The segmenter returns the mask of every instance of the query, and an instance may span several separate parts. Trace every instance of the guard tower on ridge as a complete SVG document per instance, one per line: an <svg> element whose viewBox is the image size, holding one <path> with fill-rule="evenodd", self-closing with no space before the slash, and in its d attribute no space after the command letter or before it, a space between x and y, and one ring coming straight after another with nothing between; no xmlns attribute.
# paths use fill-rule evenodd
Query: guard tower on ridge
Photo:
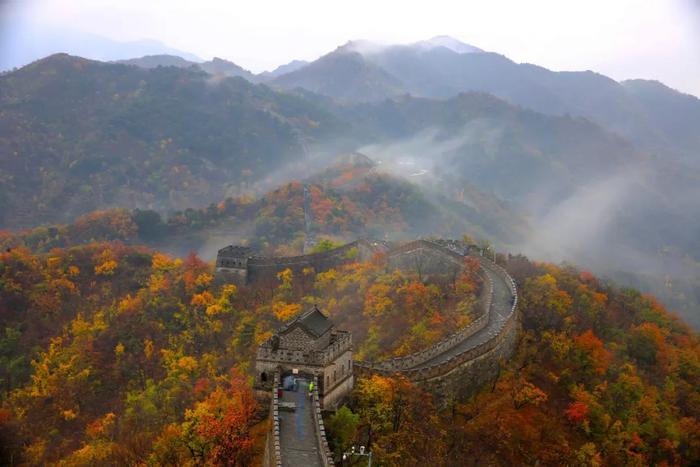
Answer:
<svg viewBox="0 0 700 467"><path fill-rule="evenodd" d="M317 376L319 385L319 396L322 408L329 409L334 408L342 398L352 390L354 382L352 368L352 341L350 332L335 329L334 324L315 306L310 310L303 313L283 326L269 339L259 346L256 356L256 388L263 390L270 391L275 371L282 376L295 375L310 377Z"/></svg>

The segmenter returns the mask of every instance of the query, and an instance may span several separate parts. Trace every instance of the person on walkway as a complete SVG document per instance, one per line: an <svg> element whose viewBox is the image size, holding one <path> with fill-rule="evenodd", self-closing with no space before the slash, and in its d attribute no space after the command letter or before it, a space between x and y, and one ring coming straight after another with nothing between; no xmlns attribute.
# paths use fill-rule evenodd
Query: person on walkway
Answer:
<svg viewBox="0 0 700 467"><path fill-rule="evenodd" d="M314 383L312 382L310 382L308 386L309 395L309 399L312 400L313 400L313 395Z"/></svg>

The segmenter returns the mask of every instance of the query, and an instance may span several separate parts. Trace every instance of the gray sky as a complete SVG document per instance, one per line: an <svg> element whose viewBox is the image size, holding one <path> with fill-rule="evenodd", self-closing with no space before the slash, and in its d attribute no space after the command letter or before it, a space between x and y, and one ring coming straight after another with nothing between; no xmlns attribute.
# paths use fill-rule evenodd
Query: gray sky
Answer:
<svg viewBox="0 0 700 467"><path fill-rule="evenodd" d="M358 0L347 1L323 0L244 1L180 0L0 0L3 23L29 28L36 27L69 28L102 35L117 40L157 39L172 47L193 53L206 59L217 55L257 72L297 59L312 60L351 39L366 39L386 43L405 43L445 34L484 49L501 53L518 62L530 62L555 70L594 70L618 79L637 78L658 79L679 90L700 95L700 0L593 0L570 2L558 0L504 1L432 0L428 1Z"/></svg>

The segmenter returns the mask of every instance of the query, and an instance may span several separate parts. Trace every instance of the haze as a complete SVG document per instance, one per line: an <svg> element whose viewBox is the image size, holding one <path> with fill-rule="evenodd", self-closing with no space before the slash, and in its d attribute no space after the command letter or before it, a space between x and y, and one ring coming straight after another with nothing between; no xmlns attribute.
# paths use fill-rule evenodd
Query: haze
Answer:
<svg viewBox="0 0 700 467"><path fill-rule="evenodd" d="M560 2L551 0L530 2L452 2L444 0L421 2L358 0L352 3L315 0L238 2L234 1L130 0L13 0L0 3L0 53L8 54L19 42L49 40L39 31L77 31L95 34L119 41L154 39L174 48L207 59L217 55L256 72L274 68L293 59L312 60L349 40L364 39L386 43L406 43L445 34L486 50L498 52L518 62L530 62L556 70L594 70L619 80L631 78L657 79L681 91L700 95L700 2L689 0L657 1L622 0L618 1Z"/></svg>

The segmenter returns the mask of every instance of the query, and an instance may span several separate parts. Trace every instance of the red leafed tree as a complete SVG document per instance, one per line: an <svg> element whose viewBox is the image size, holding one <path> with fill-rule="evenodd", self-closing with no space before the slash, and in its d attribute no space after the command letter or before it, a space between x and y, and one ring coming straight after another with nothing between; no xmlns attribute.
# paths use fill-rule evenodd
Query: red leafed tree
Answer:
<svg viewBox="0 0 700 467"><path fill-rule="evenodd" d="M244 376L238 370L233 370L228 391L216 390L204 401L197 425L197 433L203 438L208 440L213 444L207 455L208 462L215 465L246 466L251 464L253 455L253 439L249 430L253 424L257 406L253 393Z"/></svg>
<svg viewBox="0 0 700 467"><path fill-rule="evenodd" d="M590 329L582 334L574 338L575 345L579 352L579 360L584 368L588 369L592 369L595 374L600 375L604 374L607 370L612 358L612 354L605 348L603 343Z"/></svg>
<svg viewBox="0 0 700 467"><path fill-rule="evenodd" d="M582 402L577 401L570 403L565 411L565 415L567 419L571 422L575 424L579 424L583 422L587 417L588 413L588 406Z"/></svg>
<svg viewBox="0 0 700 467"><path fill-rule="evenodd" d="M190 253L186 258L184 262L184 269L183 278L187 292L191 293L196 290L197 283L197 279L200 275L209 271L209 268L207 264L197 257L195 253Z"/></svg>

